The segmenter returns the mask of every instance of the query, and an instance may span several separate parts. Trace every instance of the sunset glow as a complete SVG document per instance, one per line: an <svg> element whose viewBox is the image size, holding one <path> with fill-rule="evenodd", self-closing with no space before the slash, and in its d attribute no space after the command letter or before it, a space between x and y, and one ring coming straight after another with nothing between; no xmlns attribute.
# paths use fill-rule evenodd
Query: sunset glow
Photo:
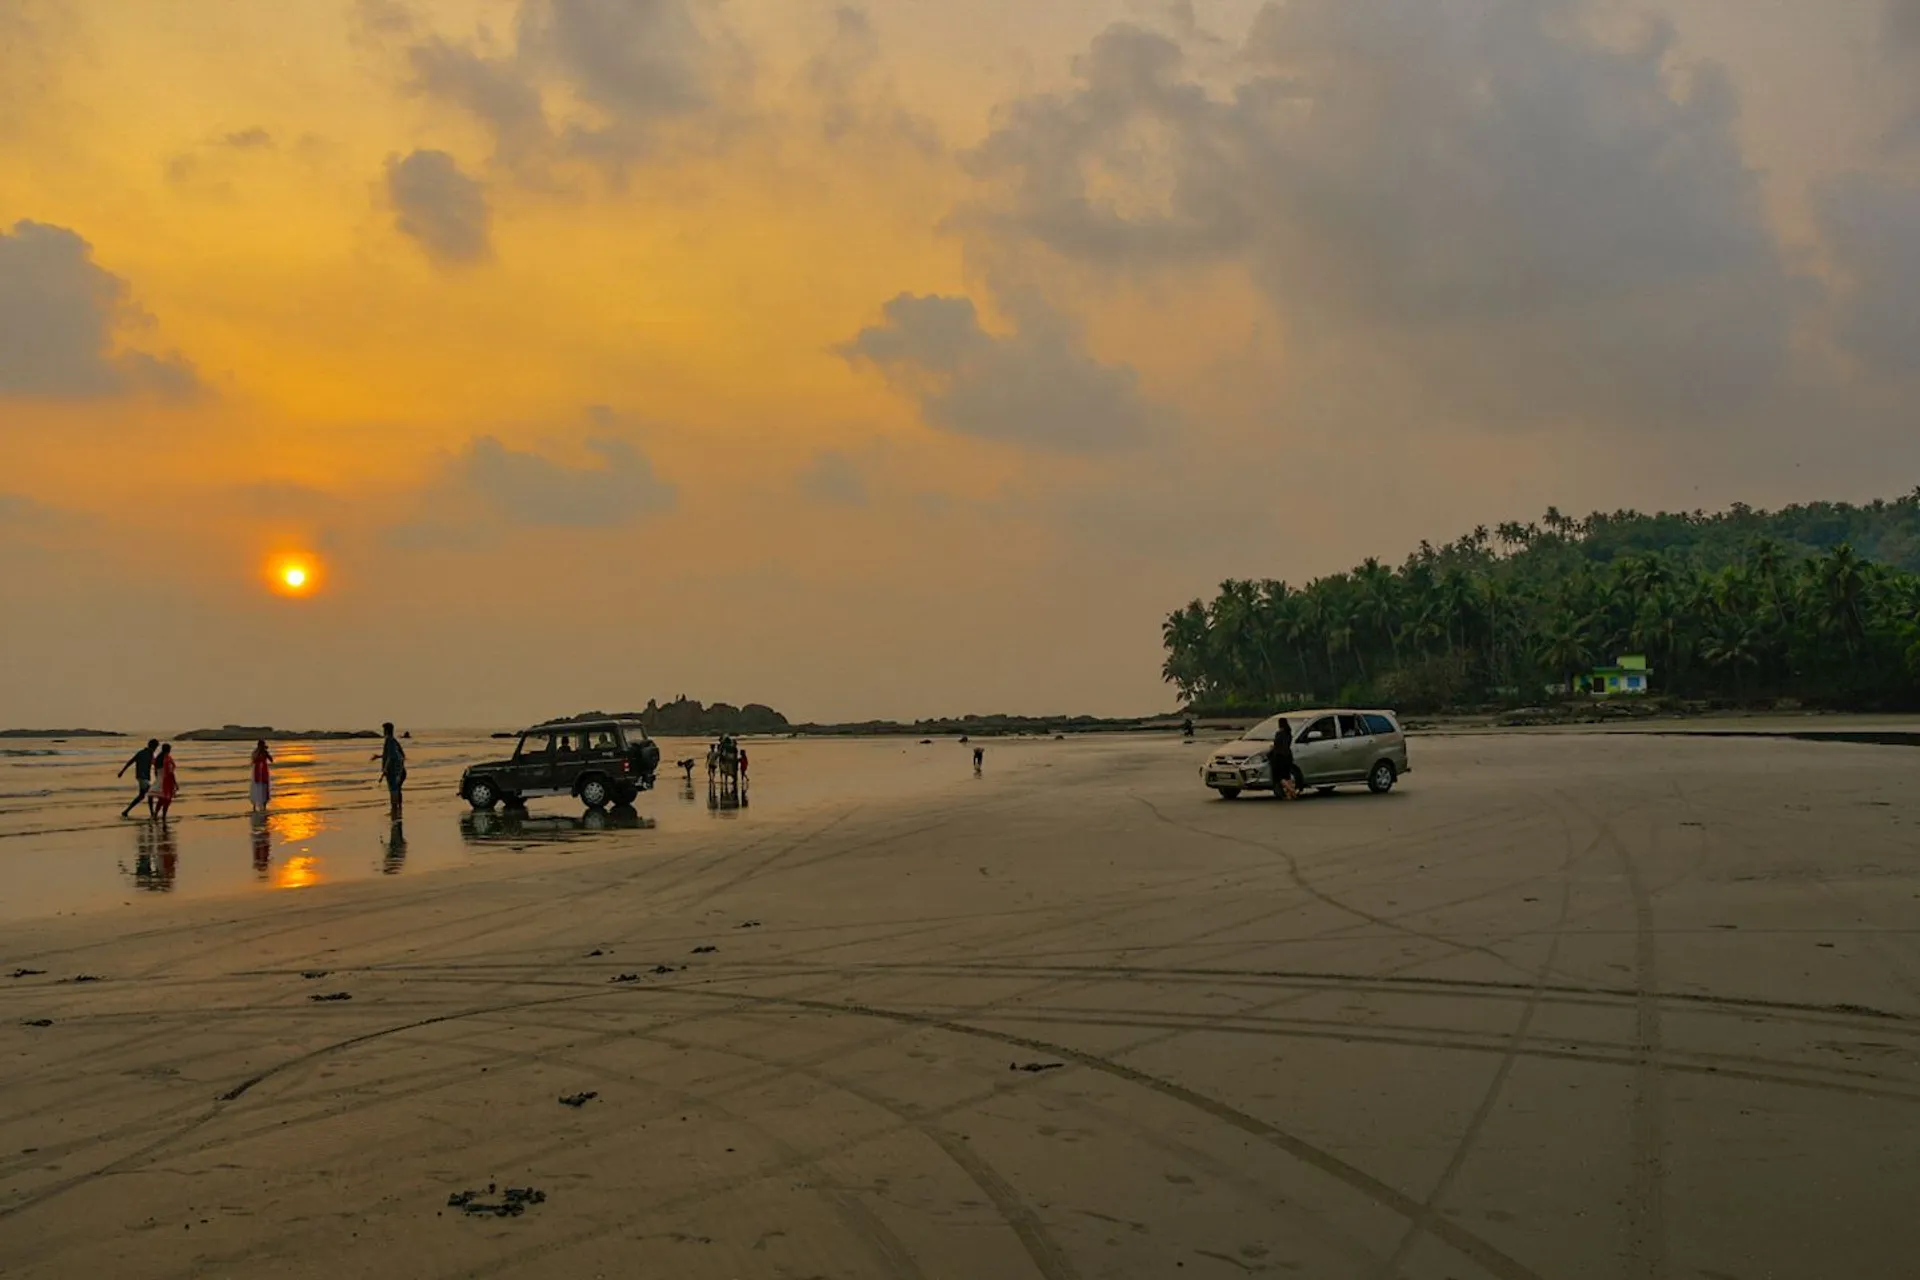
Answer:
<svg viewBox="0 0 1920 1280"><path fill-rule="evenodd" d="M1884 498L1920 466L1906 300L1920 283L1920 171L1885 139L1920 137L1912 68L1871 0L1843 24L1800 7L1568 0L1553 21L1511 21L1503 3L1306 0L720 4L691 0L0 0L0 335L0 401L0 551L11 609L41 625L6 629L0 669L39 673L7 693L18 720L193 721L216 702L266 720L487 722L683 692L831 720L979 709L1135 714L1167 706L1160 620L1227 577L1305 582L1359 561L1537 511ZM197 640L162 682L91 640L148 628L162 600ZM506 603L571 629L568 663L554 667L546 628L505 622Z"/></svg>

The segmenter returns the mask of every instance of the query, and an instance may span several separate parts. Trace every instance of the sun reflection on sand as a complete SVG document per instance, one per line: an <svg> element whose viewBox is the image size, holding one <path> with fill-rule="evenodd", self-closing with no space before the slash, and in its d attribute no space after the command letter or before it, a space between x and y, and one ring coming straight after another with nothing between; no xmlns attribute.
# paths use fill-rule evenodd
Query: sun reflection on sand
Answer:
<svg viewBox="0 0 1920 1280"><path fill-rule="evenodd" d="M274 881L276 887L282 889L302 889L321 883L322 879L318 857L310 855L299 855L288 859L278 868Z"/></svg>

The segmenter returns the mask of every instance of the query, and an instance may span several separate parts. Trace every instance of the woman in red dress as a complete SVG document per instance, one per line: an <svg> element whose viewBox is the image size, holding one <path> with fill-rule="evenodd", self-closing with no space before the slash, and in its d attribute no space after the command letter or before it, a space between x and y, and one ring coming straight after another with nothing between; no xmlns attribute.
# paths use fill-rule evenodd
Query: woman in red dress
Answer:
<svg viewBox="0 0 1920 1280"><path fill-rule="evenodd" d="M153 816L162 819L166 818L172 802L179 790L175 761L169 743L162 746L155 762L157 781L150 798L150 808Z"/></svg>
<svg viewBox="0 0 1920 1280"><path fill-rule="evenodd" d="M258 741L252 756L250 797L253 810L257 813L266 809L270 800L271 788L271 770L274 760L266 742L263 738Z"/></svg>

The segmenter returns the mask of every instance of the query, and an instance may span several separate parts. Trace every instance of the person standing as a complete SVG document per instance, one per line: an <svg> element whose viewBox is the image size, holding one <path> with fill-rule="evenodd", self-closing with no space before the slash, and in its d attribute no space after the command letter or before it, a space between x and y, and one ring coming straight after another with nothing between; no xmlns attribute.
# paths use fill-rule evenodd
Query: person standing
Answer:
<svg viewBox="0 0 1920 1280"><path fill-rule="evenodd" d="M1292 747L1293 733L1289 721L1283 717L1277 722L1274 746L1269 756L1274 794L1278 799L1293 799L1297 797L1297 788L1293 778L1295 763Z"/></svg>
<svg viewBox="0 0 1920 1280"><path fill-rule="evenodd" d="M175 761L170 744L161 745L154 763L158 779L149 798L150 811L153 817L163 820L167 818L170 807L179 790Z"/></svg>
<svg viewBox="0 0 1920 1280"><path fill-rule="evenodd" d="M407 774L405 752L395 735L394 726L390 721L383 725L384 740L381 756L381 776L387 786L393 807L398 808L402 800L402 790Z"/></svg>
<svg viewBox="0 0 1920 1280"><path fill-rule="evenodd" d="M136 795L122 811L122 818L128 817L133 808L148 798L156 753L160 745L157 739L150 739L144 748L134 754L121 768L115 777L123 777L130 767L134 770L138 790Z"/></svg>
<svg viewBox="0 0 1920 1280"><path fill-rule="evenodd" d="M263 738L258 741L252 755L250 795L252 808L255 812L263 812L270 802L271 788L271 770L274 760L266 742Z"/></svg>

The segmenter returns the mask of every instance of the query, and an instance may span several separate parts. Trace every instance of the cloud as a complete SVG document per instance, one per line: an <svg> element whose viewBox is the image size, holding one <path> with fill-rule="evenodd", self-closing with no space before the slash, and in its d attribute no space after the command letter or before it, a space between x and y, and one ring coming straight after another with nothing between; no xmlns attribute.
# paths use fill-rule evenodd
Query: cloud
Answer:
<svg viewBox="0 0 1920 1280"><path fill-rule="evenodd" d="M895 389L916 399L927 424L945 431L1069 452L1101 452L1137 443L1165 423L1166 413L1140 397L1131 366L1102 364L1084 352L1077 335L1063 319L1037 306L1029 307L1018 330L1003 337L982 330L973 301L966 297L900 294L883 306L883 323L865 329L837 350L847 361L875 366Z"/></svg>
<svg viewBox="0 0 1920 1280"><path fill-rule="evenodd" d="M176 355L162 356L116 348L115 331L144 324L148 318L132 303L128 283L96 264L89 243L70 229L22 220L9 232L0 231L0 395L64 399L99 397L140 390L175 396L191 394L199 385L191 365Z"/></svg>
<svg viewBox="0 0 1920 1280"><path fill-rule="evenodd" d="M536 452L514 449L490 434L475 437L448 459L438 477L424 489L414 516L389 532L392 540L403 545L437 545L469 539L506 529L606 529L625 525L641 518L674 510L679 499L677 486L660 478L647 457L628 440L605 435L588 435L580 447L593 461L577 466Z"/></svg>
<svg viewBox="0 0 1920 1280"><path fill-rule="evenodd" d="M404 157L389 157L386 167L387 193L395 212L396 229L415 240L436 262L456 265L476 263L491 256L490 230L491 216L484 187L479 181L464 174L451 154L436 150L416 150Z"/></svg>
<svg viewBox="0 0 1920 1280"><path fill-rule="evenodd" d="M602 165L615 174L659 148L663 130L677 123L723 110L747 72L744 59L712 9L689 0L520 0L508 47L435 35L417 36L411 19L384 6L362 14L361 30L412 41L406 50L415 89L469 113L493 134L499 159L511 166L528 171L558 159L585 159Z"/></svg>
<svg viewBox="0 0 1920 1280"><path fill-rule="evenodd" d="M1128 24L1108 28L1077 63L1074 89L1009 102L968 165L988 191L954 219L984 252L1039 251L1095 272L1149 277L1217 261L1243 264L1298 337L1365 345L1468 411L1527 422L1585 411L1648 423L1733 416L1763 400L1782 366L1801 289L1786 270L1736 133L1737 97L1718 68L1703 64L1677 85L1668 58L1671 31L1656 25L1634 42L1608 42L1593 33L1587 0L1525 6L1502 0L1292 0L1261 9L1224 84L1196 69L1179 41Z"/></svg>
<svg viewBox="0 0 1920 1280"><path fill-rule="evenodd" d="M1920 377L1920 218L1920 186L1877 175L1853 174L1824 184L1817 193L1816 212L1826 243L1844 279L1837 301L1841 307L1837 338L1859 359L1879 372L1902 378Z"/></svg>
<svg viewBox="0 0 1920 1280"><path fill-rule="evenodd" d="M825 450L815 455L809 466L800 473L798 484L802 493L820 503L854 507L866 507L870 500L866 478L861 468L845 454L834 450Z"/></svg>
<svg viewBox="0 0 1920 1280"><path fill-rule="evenodd" d="M219 140L220 144L226 147L239 150L264 149L273 149L274 141L270 132L263 127L255 126L246 129L225 133Z"/></svg>

